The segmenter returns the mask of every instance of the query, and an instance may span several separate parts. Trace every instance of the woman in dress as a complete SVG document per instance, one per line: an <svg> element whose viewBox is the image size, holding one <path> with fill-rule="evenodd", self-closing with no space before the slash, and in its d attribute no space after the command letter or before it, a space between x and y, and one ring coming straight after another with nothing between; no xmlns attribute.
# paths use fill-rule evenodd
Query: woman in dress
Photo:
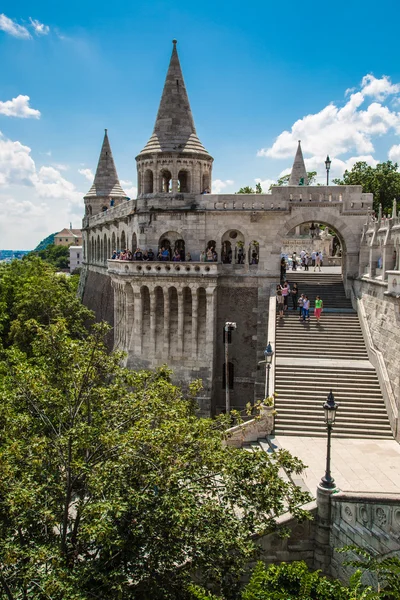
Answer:
<svg viewBox="0 0 400 600"><path fill-rule="evenodd" d="M279 314L279 319L283 318L284 314L284 298L282 294L282 290L281 286L277 286L276 296L277 300L277 306Z"/></svg>

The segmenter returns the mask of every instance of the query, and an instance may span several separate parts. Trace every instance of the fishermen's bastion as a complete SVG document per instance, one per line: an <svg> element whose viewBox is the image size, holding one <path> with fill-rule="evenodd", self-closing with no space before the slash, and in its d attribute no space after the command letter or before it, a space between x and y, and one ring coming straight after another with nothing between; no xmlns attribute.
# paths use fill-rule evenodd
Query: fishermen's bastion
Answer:
<svg viewBox="0 0 400 600"><path fill-rule="evenodd" d="M243 409L247 403L264 397L265 370L257 368L269 340L275 350L271 373L271 392L285 363L279 361L285 354L285 336L295 349L298 343L292 330L280 331L275 316L275 290L280 278L281 254L289 237L301 227L315 222L334 231L341 244L344 303L327 314L325 337L314 338L314 352L321 358L347 360L342 351L346 346L346 331L351 319L357 319L363 349L361 362L369 361L377 379L390 434L398 439L400 327L400 221L394 204L392 218L372 217L372 194L363 194L360 186L309 186L300 145L295 158L289 186L272 188L271 194L216 195L211 192L213 159L197 135L174 41L172 54L153 132L147 144L136 157L138 198L129 200L120 185L106 131L93 185L85 197L85 216L83 222L84 267L81 279L82 298L99 319L106 319L114 328L114 346L125 351L129 368L154 367L166 363L172 368L178 381L184 382L201 377L204 387L200 401L202 414L215 414L225 407L224 354L223 328L226 320L238 323L229 350L232 407ZM134 252L137 247L156 252L162 247L190 252L192 262L111 260L113 251L128 248ZM215 248L217 262L201 262L199 254L210 248ZM340 326L329 334L330 320L342 319ZM337 343L337 356L328 354ZM245 261L238 263L238 256L243 251ZM357 347L348 361L357 359ZM289 280L296 280L297 275L288 274ZM325 272L317 284L329 276ZM298 356L292 364L295 373Z"/></svg>

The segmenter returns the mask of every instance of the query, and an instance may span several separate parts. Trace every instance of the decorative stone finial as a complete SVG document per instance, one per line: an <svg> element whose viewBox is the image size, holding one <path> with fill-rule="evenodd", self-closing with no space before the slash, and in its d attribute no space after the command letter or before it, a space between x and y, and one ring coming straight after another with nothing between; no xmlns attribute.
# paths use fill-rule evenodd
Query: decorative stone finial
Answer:
<svg viewBox="0 0 400 600"><path fill-rule="evenodd" d="M177 40L175 39L173 39L172 42L175 47L177 43Z"/></svg>
<svg viewBox="0 0 400 600"><path fill-rule="evenodd" d="M392 218L396 218L397 216L397 203L396 198L393 199L392 214Z"/></svg>

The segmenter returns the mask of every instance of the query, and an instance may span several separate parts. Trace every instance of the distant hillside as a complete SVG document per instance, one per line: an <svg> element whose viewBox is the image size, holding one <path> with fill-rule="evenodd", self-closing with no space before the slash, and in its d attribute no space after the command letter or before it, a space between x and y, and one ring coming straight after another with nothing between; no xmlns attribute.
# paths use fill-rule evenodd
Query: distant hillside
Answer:
<svg viewBox="0 0 400 600"><path fill-rule="evenodd" d="M34 252L35 252L46 249L47 246L54 244L54 239L57 232L56 232L43 239L34 250Z"/></svg>

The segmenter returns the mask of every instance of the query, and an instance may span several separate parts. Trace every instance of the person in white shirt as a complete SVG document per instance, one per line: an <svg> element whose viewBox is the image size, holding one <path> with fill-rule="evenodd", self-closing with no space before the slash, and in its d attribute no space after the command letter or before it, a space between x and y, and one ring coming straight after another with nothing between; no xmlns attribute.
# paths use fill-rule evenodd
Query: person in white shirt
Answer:
<svg viewBox="0 0 400 600"><path fill-rule="evenodd" d="M311 255L312 265L313 266L315 266L316 254L316 253L314 250Z"/></svg>

